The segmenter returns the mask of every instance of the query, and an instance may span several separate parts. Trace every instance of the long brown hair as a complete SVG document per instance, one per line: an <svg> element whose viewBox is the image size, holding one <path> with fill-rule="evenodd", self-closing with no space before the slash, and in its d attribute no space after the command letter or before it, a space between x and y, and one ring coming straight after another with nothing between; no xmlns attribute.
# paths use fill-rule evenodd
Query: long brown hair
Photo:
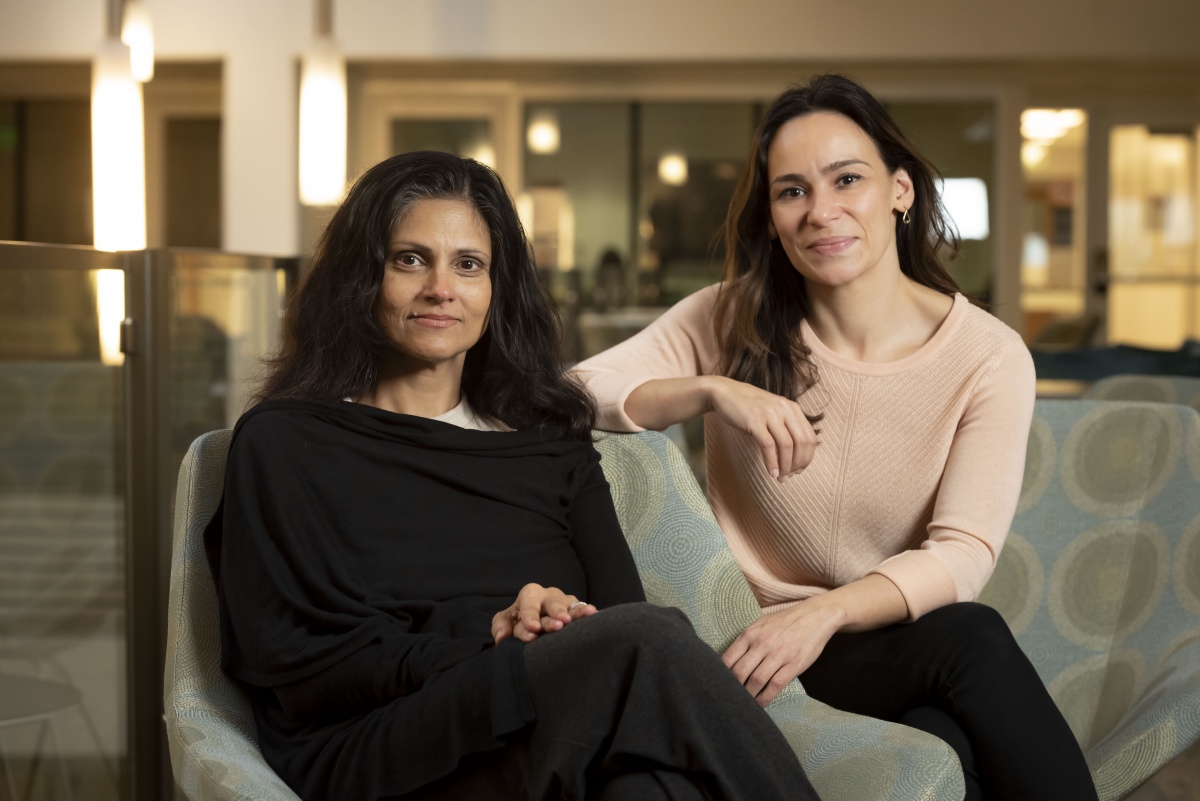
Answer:
<svg viewBox="0 0 1200 801"><path fill-rule="evenodd" d="M723 284L714 313L721 358L717 369L727 376L793 399L816 383L817 376L810 349L802 341L800 323L811 311L803 277L793 266L778 240L770 237L768 150L780 128L792 119L818 111L836 112L855 122L875 143L885 164L891 173L903 167L913 181L914 201L908 211L911 222L905 225L897 213L895 227L901 271L916 282L952 296L959 288L942 264L941 253L957 254L959 241L939 200L936 183L940 175L903 134L878 99L854 81L841 75L818 75L806 85L793 87L779 96L767 110L756 131L754 145L733 196L722 232L726 251Z"/></svg>
<svg viewBox="0 0 1200 801"><path fill-rule="evenodd" d="M385 268L388 240L394 225L414 203L427 199L452 199L467 202L479 213L490 233L492 297L484 334L466 354L461 391L476 412L520 430L554 424L574 439L590 441L596 413L594 401L577 379L562 372L560 361L561 324L554 306L539 281L532 253L513 203L499 176L483 164L446 153L419 151L394 156L372 167L356 182L324 231L312 268L288 306L281 350L269 363L269 373L255 401L279 398L334 400L361 395L375 385L379 355L394 347L376 321L375 308Z"/></svg>

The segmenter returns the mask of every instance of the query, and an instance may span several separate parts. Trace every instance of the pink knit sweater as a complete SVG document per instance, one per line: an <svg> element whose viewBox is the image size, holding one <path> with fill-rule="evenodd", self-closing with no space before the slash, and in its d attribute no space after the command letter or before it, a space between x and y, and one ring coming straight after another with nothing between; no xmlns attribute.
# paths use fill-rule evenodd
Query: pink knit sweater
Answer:
<svg viewBox="0 0 1200 801"><path fill-rule="evenodd" d="M804 471L781 484L767 474L760 451L749 438L711 414L705 418L708 496L719 525L764 611L772 611L876 572L889 578L905 596L910 620L945 604L976 598L992 572L1014 513L1022 480L1026 443L1033 410L1035 376L1030 354L1014 331L958 294L950 312L934 336L914 354L892 363L862 363L836 354L821 344L805 322L802 335L818 368L819 382L798 400L807 414L823 413L816 456ZM618 431L642 430L624 412L625 400L636 387L651 379L712 374L718 355L712 321L718 286L688 296L638 335L576 367L599 402L601 428Z"/></svg>

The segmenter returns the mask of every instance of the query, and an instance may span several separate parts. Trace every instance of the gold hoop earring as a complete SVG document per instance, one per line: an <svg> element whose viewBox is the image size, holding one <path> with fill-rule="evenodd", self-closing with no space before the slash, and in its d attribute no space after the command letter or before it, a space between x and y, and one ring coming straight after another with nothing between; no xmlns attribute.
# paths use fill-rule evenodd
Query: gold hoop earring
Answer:
<svg viewBox="0 0 1200 801"><path fill-rule="evenodd" d="M911 224L911 219L909 213L909 209L905 207L902 217L902 222L906 225Z"/></svg>

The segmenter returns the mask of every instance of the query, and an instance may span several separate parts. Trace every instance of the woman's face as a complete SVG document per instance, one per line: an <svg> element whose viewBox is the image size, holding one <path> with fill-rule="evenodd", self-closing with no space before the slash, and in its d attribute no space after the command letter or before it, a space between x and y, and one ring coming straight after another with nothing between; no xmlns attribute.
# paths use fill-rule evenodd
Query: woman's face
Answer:
<svg viewBox="0 0 1200 801"><path fill-rule="evenodd" d="M475 208L462 200L430 199L413 203L391 230L384 273L375 309L377 321L392 343L403 371L425 369L447 363L457 364L460 371L467 352L482 336L491 300L491 243L488 228Z"/></svg>
<svg viewBox="0 0 1200 801"><path fill-rule="evenodd" d="M895 238L895 212L909 208L913 199L912 183L904 169L889 172L873 140L855 122L838 113L821 111L794 118L781 126L768 150L767 178L770 197L770 236L778 238L792 264L809 283L839 288L885 269L899 269Z"/></svg>

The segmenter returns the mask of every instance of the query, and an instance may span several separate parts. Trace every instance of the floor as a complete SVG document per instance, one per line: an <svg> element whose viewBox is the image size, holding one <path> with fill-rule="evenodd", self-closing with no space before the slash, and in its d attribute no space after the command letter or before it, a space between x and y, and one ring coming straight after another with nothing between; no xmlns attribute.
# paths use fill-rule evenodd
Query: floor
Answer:
<svg viewBox="0 0 1200 801"><path fill-rule="evenodd" d="M1185 751L1127 797L1125 801L1200 801L1200 741Z"/></svg>

